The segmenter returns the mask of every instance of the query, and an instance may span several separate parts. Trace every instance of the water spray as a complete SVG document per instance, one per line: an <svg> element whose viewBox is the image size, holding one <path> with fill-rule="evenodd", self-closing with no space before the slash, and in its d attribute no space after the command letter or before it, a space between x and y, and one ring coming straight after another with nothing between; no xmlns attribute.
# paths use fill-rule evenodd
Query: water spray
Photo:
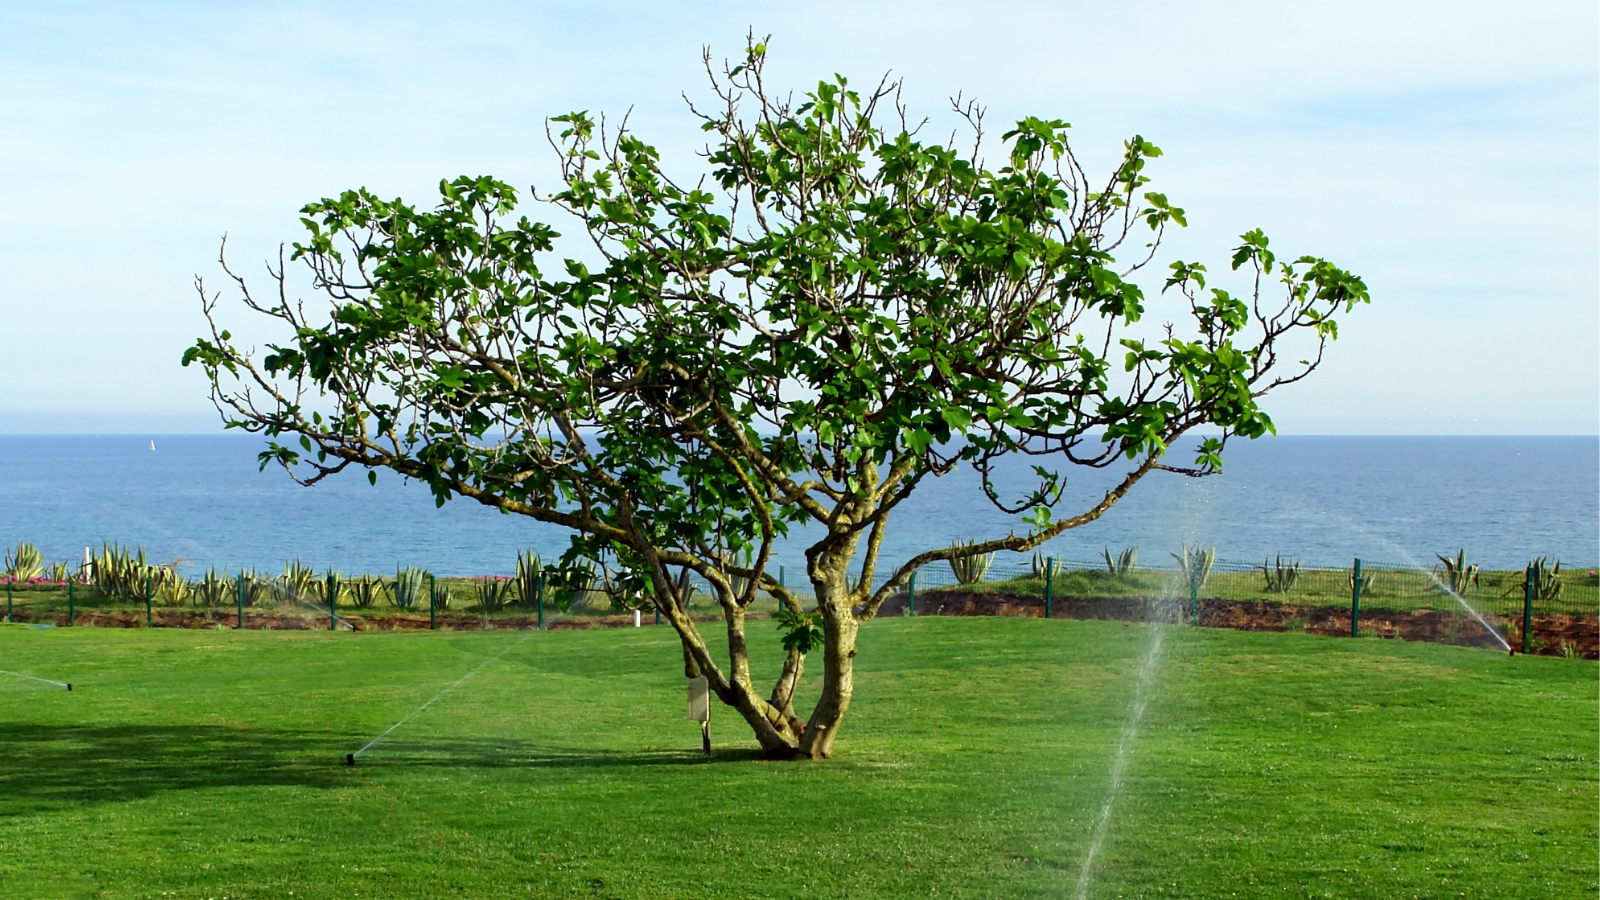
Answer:
<svg viewBox="0 0 1600 900"><path fill-rule="evenodd" d="M1464 599L1442 583L1431 569L1422 569L1431 581L1442 591L1457 601L1459 605L1478 621L1483 628L1509 653L1514 656L1514 651L1495 628L1480 614L1466 603Z"/></svg>
<svg viewBox="0 0 1600 900"><path fill-rule="evenodd" d="M34 680L63 687L69 692L73 691L71 683L63 682L27 674L0 670L0 675L10 675L16 677Z"/></svg>
<svg viewBox="0 0 1600 900"><path fill-rule="evenodd" d="M1108 832L1114 801L1122 785L1132 745L1136 739L1141 720L1148 704L1149 692L1159 663L1166 627L1155 623L1147 625L1153 632L1152 640L1139 669L1134 698L1123 726L1113 760L1109 786L1103 805L1096 820L1092 839L1081 868L1075 892L1076 900L1086 900L1095 858Z"/></svg>
<svg viewBox="0 0 1600 900"><path fill-rule="evenodd" d="M1414 569L1424 573L1438 589L1452 598L1465 610L1511 655L1515 656L1515 650L1505 641L1500 632L1462 598L1440 581L1433 569L1424 567L1409 552L1389 538L1376 534L1356 523L1344 518L1340 517L1344 526L1386 544Z"/></svg>
<svg viewBox="0 0 1600 900"><path fill-rule="evenodd" d="M355 766L355 760L401 726L490 665L498 660L511 650L521 645L538 632L529 632L523 638L508 646L492 657L486 660L454 682L443 689L420 706L392 725L359 749L346 755L345 764L349 767Z"/></svg>

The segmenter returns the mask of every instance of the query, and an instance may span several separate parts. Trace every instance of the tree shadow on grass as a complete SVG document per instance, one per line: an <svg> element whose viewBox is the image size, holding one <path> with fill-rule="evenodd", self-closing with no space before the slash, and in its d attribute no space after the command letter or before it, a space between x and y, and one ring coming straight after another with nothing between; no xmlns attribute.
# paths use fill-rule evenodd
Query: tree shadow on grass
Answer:
<svg viewBox="0 0 1600 900"><path fill-rule="evenodd" d="M163 792L238 786L290 786L329 787L339 782L329 761L329 748L338 745L340 738L325 732L290 732L206 725L186 726L61 726L0 722L0 817L26 814L46 808L69 804L132 801Z"/></svg>
<svg viewBox="0 0 1600 900"><path fill-rule="evenodd" d="M185 726L54 726L0 721L0 819L66 805L127 802L166 792L231 787L296 786L322 789L351 784L344 756L355 749L348 736L322 731L285 731L207 725ZM601 749L540 746L521 741L478 737L451 739L431 738L418 740L392 739L373 747L357 761L357 769L552 769L593 770L664 766L689 766L758 760L760 753L752 749L723 749L708 758L695 749L609 751Z"/></svg>
<svg viewBox="0 0 1600 900"><path fill-rule="evenodd" d="M478 738L447 740L434 738L425 740L396 740L374 747L357 760L357 767L462 768L498 769L621 769L645 767L678 767L762 760L762 754L755 748L716 749L709 758L698 749L661 749L614 751L596 748L551 747L519 741Z"/></svg>

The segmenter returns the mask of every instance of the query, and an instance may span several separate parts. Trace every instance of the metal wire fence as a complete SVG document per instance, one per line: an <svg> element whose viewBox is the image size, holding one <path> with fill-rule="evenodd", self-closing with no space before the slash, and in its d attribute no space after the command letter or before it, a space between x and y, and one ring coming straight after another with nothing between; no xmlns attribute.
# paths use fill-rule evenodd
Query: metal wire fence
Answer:
<svg viewBox="0 0 1600 900"><path fill-rule="evenodd" d="M1155 565L1137 565L1135 559L1069 560L1010 556L953 566L942 562L922 567L878 610L880 615L988 614L1169 620L1232 627L1294 628L1297 623L1322 623L1307 630L1362 632L1408 636L1406 622L1443 621L1420 639L1447 639L1457 633L1452 617L1473 618L1499 641L1537 648L1542 631L1564 642L1569 618L1592 624L1600 614L1600 592L1594 570L1564 570L1559 573L1419 567L1355 560L1347 567L1306 567L1282 558L1255 564L1213 559L1197 553ZM659 623L654 611L620 608L601 590L582 591L571 608L559 609L552 585L506 577L438 578L428 575L339 579L330 592L327 580L268 576L248 571L180 585L147 576L111 592L78 578L4 582L6 621L62 626L161 627L294 630L447 629L451 630L618 627ZM720 611L705 582L693 577L688 612L695 617L715 618ZM775 575L807 607L816 601L804 576L780 566ZM764 594L749 612L757 616L775 611L777 602ZM884 565L875 572L872 587L880 588L895 570Z"/></svg>
<svg viewBox="0 0 1600 900"><path fill-rule="evenodd" d="M1214 560L1203 574L1186 572L1176 561L1166 565L1134 565L1119 571L1114 561L1042 560L1032 563L994 561L976 580L964 585L952 567L942 562L921 568L916 575L916 589L925 592L957 588L1043 597L1047 589L1055 597L1254 601L1305 606L1346 606L1356 599L1358 578L1360 607L1375 611L1468 611L1480 615L1520 615L1530 599L1534 615L1595 615L1600 612L1600 594L1594 570L1563 571L1555 582L1530 594L1524 589L1528 571L1478 571L1453 581L1447 571L1356 559L1348 567L1311 567L1280 558L1259 564ZM880 585L887 576L879 572L876 582Z"/></svg>
<svg viewBox="0 0 1600 900"><path fill-rule="evenodd" d="M603 591L584 591L567 610L557 605L554 586L540 580L525 599L513 578L500 576L407 579L371 576L339 580L333 585L331 605L327 580L293 586L255 573L220 573L216 591L165 591L155 578L130 592L106 593L86 579L40 580L12 583L0 578L5 590L4 621L61 627L159 627L264 630L503 630L619 627L635 623L632 610L615 608ZM643 612L640 624L655 622L654 614Z"/></svg>

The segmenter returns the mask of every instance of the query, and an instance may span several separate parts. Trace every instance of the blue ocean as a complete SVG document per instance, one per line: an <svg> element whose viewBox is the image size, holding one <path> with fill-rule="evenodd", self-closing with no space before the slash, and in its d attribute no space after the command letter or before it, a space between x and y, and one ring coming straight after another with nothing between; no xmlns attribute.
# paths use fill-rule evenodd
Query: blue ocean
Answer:
<svg viewBox="0 0 1600 900"><path fill-rule="evenodd" d="M1155 564L1186 543L1214 546L1219 559L1253 563L1278 554L1312 565L1348 565L1352 558L1399 565L1426 565L1463 547L1471 560L1492 568L1519 568L1538 555L1589 568L1600 562L1600 439L1593 437L1306 437L1230 442L1222 474L1203 479L1153 472L1102 519L1053 540L1043 551L1071 561L1097 559L1102 548L1140 547L1142 560ZM51 559L80 560L86 547L108 542L142 546L155 562L177 561L191 575L210 567L279 569L288 559L347 572L392 572L399 565L419 565L446 576L508 573L519 549L530 548L551 560L568 545L563 530L458 500L437 509L425 488L384 472L372 487L363 473L351 472L309 489L295 485L280 469L257 470L260 439L245 435L67 436L0 436L0 546L32 541ZM971 471L931 480L895 514L883 546L886 563L962 539L992 537L1025 527L984 500ZM1084 509L1121 476L1113 469L1071 473L1058 518ZM797 532L777 556L792 572L803 567L804 532ZM1025 491L1027 466L1017 465L997 477L1003 495Z"/></svg>

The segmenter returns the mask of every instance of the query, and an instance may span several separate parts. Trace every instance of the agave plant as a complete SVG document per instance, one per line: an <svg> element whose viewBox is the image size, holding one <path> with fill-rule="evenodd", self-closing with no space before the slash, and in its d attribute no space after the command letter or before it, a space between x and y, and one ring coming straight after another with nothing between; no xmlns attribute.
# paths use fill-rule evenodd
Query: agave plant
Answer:
<svg viewBox="0 0 1600 900"><path fill-rule="evenodd" d="M192 584L177 571L176 566L168 567L155 568L155 593L164 605L177 607L189 603L194 593Z"/></svg>
<svg viewBox="0 0 1600 900"><path fill-rule="evenodd" d="M687 564L682 570L678 570L678 579L677 583L678 595L678 602L683 605L679 609L687 609L694 600L694 587L693 572Z"/></svg>
<svg viewBox="0 0 1600 900"><path fill-rule="evenodd" d="M233 582L236 593L235 601L246 607L266 607L273 604L275 579L253 569L243 569Z"/></svg>
<svg viewBox="0 0 1600 900"><path fill-rule="evenodd" d="M213 566L194 587L195 593L199 602L203 604L209 609L214 609L228 602L230 598L230 583L225 575L219 575Z"/></svg>
<svg viewBox="0 0 1600 900"><path fill-rule="evenodd" d="M687 567L682 567L676 586L681 609L687 610L696 597L697 589L692 579L692 570Z"/></svg>
<svg viewBox="0 0 1600 900"><path fill-rule="evenodd" d="M1122 549L1114 559L1108 548L1104 548L1102 554L1107 566L1108 572L1115 577L1129 574L1137 566L1138 552L1138 547L1130 547Z"/></svg>
<svg viewBox="0 0 1600 900"><path fill-rule="evenodd" d="M1363 597L1369 596L1375 591L1376 573L1369 571L1361 574L1359 582L1359 592ZM1354 568L1347 574L1347 582L1353 591L1358 587Z"/></svg>
<svg viewBox="0 0 1600 900"><path fill-rule="evenodd" d="M1294 560L1286 565L1279 554L1269 566L1266 561L1258 568L1264 575L1266 582L1265 591L1272 593L1289 593L1297 581L1301 562Z"/></svg>
<svg viewBox="0 0 1600 900"><path fill-rule="evenodd" d="M1541 601L1554 601L1561 597L1564 587L1560 575L1560 561L1556 561L1553 567L1547 569L1546 558L1541 555L1530 562L1522 586L1524 591L1530 593L1533 599Z"/></svg>
<svg viewBox="0 0 1600 900"><path fill-rule="evenodd" d="M754 562L750 552L746 550L741 559L730 554L723 555L724 573L728 580L730 588L736 598L743 597L750 586L750 577L738 574L729 571L730 567L737 564L746 569L750 568Z"/></svg>
<svg viewBox="0 0 1600 900"><path fill-rule="evenodd" d="M128 601L143 601L147 580L153 582L156 577L155 569L147 561L145 552L142 547L133 552L120 545L107 544L103 544L102 553L92 560L93 585L96 591L106 597Z"/></svg>
<svg viewBox="0 0 1600 900"><path fill-rule="evenodd" d="M284 571L276 580L287 598L298 601L310 603L321 603L323 592L321 581L313 569L304 565L297 559L286 564Z"/></svg>
<svg viewBox="0 0 1600 900"><path fill-rule="evenodd" d="M1058 577L1064 572L1064 565L1059 558L1045 558L1042 553L1036 552L1033 556L1031 562L1031 573L1034 578L1042 580L1048 575L1052 577Z"/></svg>
<svg viewBox="0 0 1600 900"><path fill-rule="evenodd" d="M498 576L490 576L476 580L475 588L477 608L480 612L498 612L504 608L511 594L511 582Z"/></svg>
<svg viewBox="0 0 1600 900"><path fill-rule="evenodd" d="M9 550L5 553L4 562L5 574L9 582L19 582L35 579L42 573L43 556L33 543L22 542L13 550Z"/></svg>
<svg viewBox="0 0 1600 900"><path fill-rule="evenodd" d="M412 609L418 605L418 601L423 595L423 590L429 574L423 569L408 566L397 570L396 578L393 584L392 595L393 604L399 609Z"/></svg>
<svg viewBox="0 0 1600 900"><path fill-rule="evenodd" d="M958 583L964 586L982 583L992 565L994 554L990 553L969 555L949 559L948 563ZM976 547L975 539L964 542L959 541L951 547L958 550Z"/></svg>
<svg viewBox="0 0 1600 900"><path fill-rule="evenodd" d="M558 606L565 604L565 609L577 609L587 607L600 598L606 596L603 583L597 586L596 569L592 562L585 560L576 566L552 572L549 583L558 589L554 595Z"/></svg>
<svg viewBox="0 0 1600 900"><path fill-rule="evenodd" d="M1462 597L1470 587L1479 584L1479 567L1475 564L1468 564L1464 548L1460 548L1455 559L1436 554L1442 565L1441 569L1444 575L1443 584L1448 592L1458 597Z"/></svg>
<svg viewBox="0 0 1600 900"><path fill-rule="evenodd" d="M527 550L518 553L516 573L513 579L518 600L525 607L533 607L539 598L545 576L542 561L539 555Z"/></svg>
<svg viewBox="0 0 1600 900"><path fill-rule="evenodd" d="M864 589L871 588L866 582L866 574L864 571L857 574L855 579L847 583L850 593L853 595L861 594ZM913 579L916 573L911 573Z"/></svg>
<svg viewBox="0 0 1600 900"><path fill-rule="evenodd" d="M60 560L49 563L43 570L43 577L48 581L58 583L65 583L70 577L69 563Z"/></svg>
<svg viewBox="0 0 1600 900"><path fill-rule="evenodd" d="M354 606L361 609L369 609L375 606L384 594L384 585L382 579L364 573L362 576L348 583L347 592Z"/></svg>
<svg viewBox="0 0 1600 900"><path fill-rule="evenodd" d="M451 600L451 592L448 584L440 581L432 581L430 585L431 602L436 610L445 610L449 608Z"/></svg>
<svg viewBox="0 0 1600 900"><path fill-rule="evenodd" d="M1194 592L1198 592L1204 586L1215 560L1215 548L1201 548L1197 545L1192 548L1183 544L1181 554L1171 554L1178 564L1185 577L1185 582Z"/></svg>
<svg viewBox="0 0 1600 900"><path fill-rule="evenodd" d="M348 594L347 585L342 575L338 570L330 568L325 573L320 580L321 582L317 590L318 599L321 604L337 606L341 598Z"/></svg>

